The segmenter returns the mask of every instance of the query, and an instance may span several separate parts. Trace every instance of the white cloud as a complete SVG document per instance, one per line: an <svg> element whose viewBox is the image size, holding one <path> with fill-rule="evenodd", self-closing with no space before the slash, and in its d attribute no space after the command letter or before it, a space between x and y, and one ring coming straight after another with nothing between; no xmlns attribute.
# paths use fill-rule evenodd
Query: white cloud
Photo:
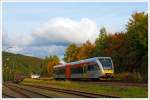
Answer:
<svg viewBox="0 0 150 100"><path fill-rule="evenodd" d="M58 17L60 18L54 18L50 20L36 29L34 30L32 35L35 40L36 43L43 44L48 42L49 43L59 42L70 43L76 43L78 44L83 43L88 40L91 40L89 41L94 42L95 39L98 34L98 30L96 22L87 18L83 18L79 21L71 20L73 19Z"/></svg>
<svg viewBox="0 0 150 100"><path fill-rule="evenodd" d="M5 50L5 51L14 53L18 54L22 54L32 56L44 58L45 56L56 55L60 57L60 59L62 55L63 57L66 47L68 46L59 46L55 45L52 45L48 46L40 46L42 47L36 46L8 46L10 47L6 46L3 46L3 50Z"/></svg>
<svg viewBox="0 0 150 100"><path fill-rule="evenodd" d="M32 42L32 37L29 35L17 35L17 36L10 38L11 43L10 41L11 45L16 46L26 46L31 44Z"/></svg>
<svg viewBox="0 0 150 100"><path fill-rule="evenodd" d="M24 46L28 45L32 43L32 37L29 35L23 35L19 34L21 35L16 34L13 36L9 34L8 34L5 32L4 31L2 35L3 41L2 40L3 45L7 46L5 45L10 46Z"/></svg>
<svg viewBox="0 0 150 100"><path fill-rule="evenodd" d="M3 46L3 50L8 52L17 53L15 54L20 53L21 53L22 50L23 52L23 48L18 46Z"/></svg>
<svg viewBox="0 0 150 100"><path fill-rule="evenodd" d="M11 36L6 34L3 34L3 48L5 51L8 47L9 48L7 51L15 53L23 54L27 55L31 55L39 57L43 57L51 55L58 55L61 59L63 56L68 43L75 43L80 44L86 42L87 40L91 40L89 41L94 42L98 34L98 30L96 22L87 18L83 18L79 21L77 21L67 18L53 18L44 24L38 27L29 35L22 35L16 34L15 36Z"/></svg>

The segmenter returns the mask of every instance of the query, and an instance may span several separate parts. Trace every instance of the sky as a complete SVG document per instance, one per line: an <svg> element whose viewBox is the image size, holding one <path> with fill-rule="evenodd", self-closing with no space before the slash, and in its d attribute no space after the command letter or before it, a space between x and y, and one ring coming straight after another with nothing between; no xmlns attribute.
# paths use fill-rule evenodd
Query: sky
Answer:
<svg viewBox="0 0 150 100"><path fill-rule="evenodd" d="M62 2L64 3L43 3L10 3L6 2L8 3L3 3L3 10L2 19L3 23L2 27L3 31L2 40L2 49L5 51L38 57L43 58L50 55L57 55L61 58L63 58L65 51L66 47L71 43L81 44L88 40L89 40L93 43L99 34L99 30L104 26L108 33L114 34L116 32L125 31L125 26L133 13L137 12L148 11L147 4L146 2L140 3L132 3L134 2L126 3L117 3L113 2L106 3L102 2L96 3L68 3Z"/></svg>

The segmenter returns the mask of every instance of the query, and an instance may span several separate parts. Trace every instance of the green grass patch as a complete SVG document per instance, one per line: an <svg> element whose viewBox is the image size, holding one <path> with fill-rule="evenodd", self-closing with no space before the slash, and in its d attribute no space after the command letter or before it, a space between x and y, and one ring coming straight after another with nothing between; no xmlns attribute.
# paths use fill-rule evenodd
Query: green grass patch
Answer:
<svg viewBox="0 0 150 100"><path fill-rule="evenodd" d="M26 79L21 83L28 84L49 84L59 88L71 89L75 90L79 90L89 92L102 94L111 95L118 96L126 98L146 98L148 97L148 93L147 89L145 89L141 87L131 86L126 87L112 86L114 85L110 86L106 85L93 84L89 84L85 82L86 83L81 83L69 81L64 81L48 80L44 80L30 79Z"/></svg>

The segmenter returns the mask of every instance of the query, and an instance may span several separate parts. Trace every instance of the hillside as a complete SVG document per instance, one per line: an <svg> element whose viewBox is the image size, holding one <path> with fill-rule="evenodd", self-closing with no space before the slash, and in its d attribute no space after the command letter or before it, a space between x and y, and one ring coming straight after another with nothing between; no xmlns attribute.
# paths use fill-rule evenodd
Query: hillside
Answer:
<svg viewBox="0 0 150 100"><path fill-rule="evenodd" d="M6 73L6 69L10 71L13 71L21 73L28 75L32 73L40 73L41 71L41 64L43 60L43 59L38 58L29 56L27 56L19 54L15 54L7 52L2 52L2 57L3 73Z"/></svg>

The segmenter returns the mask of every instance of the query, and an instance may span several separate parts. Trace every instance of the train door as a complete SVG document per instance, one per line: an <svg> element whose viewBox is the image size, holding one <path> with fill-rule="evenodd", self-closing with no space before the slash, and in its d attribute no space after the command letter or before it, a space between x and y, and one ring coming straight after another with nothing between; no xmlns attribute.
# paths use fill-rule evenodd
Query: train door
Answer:
<svg viewBox="0 0 150 100"><path fill-rule="evenodd" d="M89 64L87 67L87 73L89 78L93 78L94 75L92 75L96 73L93 73L93 66Z"/></svg>
<svg viewBox="0 0 150 100"><path fill-rule="evenodd" d="M87 72L88 78L95 78L99 77L99 73L98 66L96 63L92 63L88 65L87 68Z"/></svg>
<svg viewBox="0 0 150 100"><path fill-rule="evenodd" d="M87 68L87 64L84 64L83 67L83 78L88 78Z"/></svg>
<svg viewBox="0 0 150 100"><path fill-rule="evenodd" d="M66 66L66 71L65 75L66 73L66 77L67 79L71 78L71 73L70 69L71 65L69 64L67 65Z"/></svg>

